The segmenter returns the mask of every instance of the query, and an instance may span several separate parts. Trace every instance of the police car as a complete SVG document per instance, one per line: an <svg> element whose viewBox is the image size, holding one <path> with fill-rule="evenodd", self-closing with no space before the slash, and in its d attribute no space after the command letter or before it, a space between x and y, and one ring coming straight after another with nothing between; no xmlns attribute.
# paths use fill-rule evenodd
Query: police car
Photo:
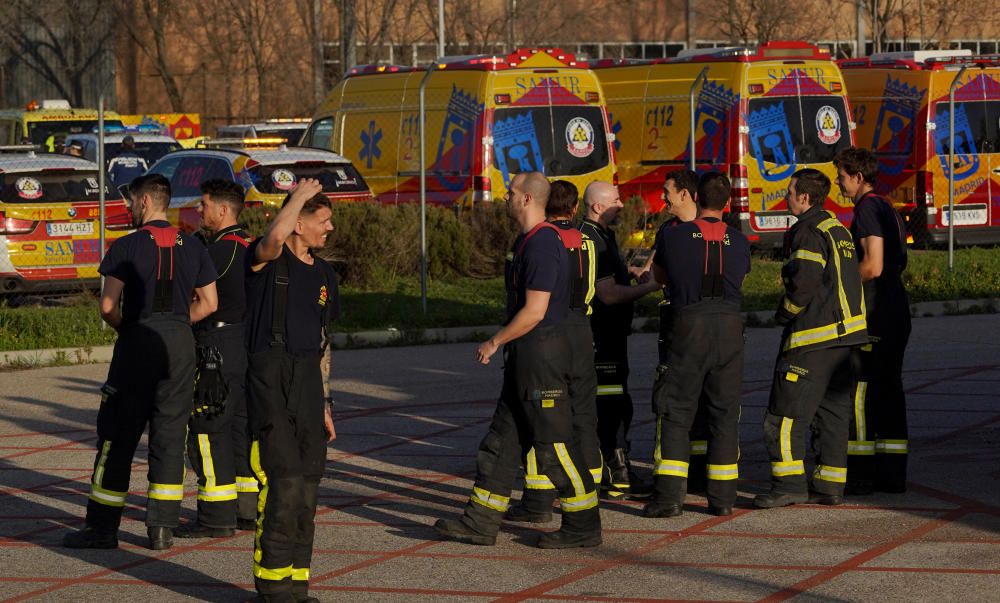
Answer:
<svg viewBox="0 0 1000 603"><path fill-rule="evenodd" d="M106 165L122 151L122 142L125 136L132 136L135 143L135 153L144 159L148 165L152 165L168 153L181 149L181 145L175 138L157 133L127 132L119 128L113 132L105 131L105 161ZM64 145L69 146L76 143L81 147L84 158L96 162L97 158L98 135L94 133L74 134L67 136Z"/></svg>
<svg viewBox="0 0 1000 603"><path fill-rule="evenodd" d="M254 139L218 139L206 141L203 148L185 149L168 154L150 168L149 173L161 174L171 182L172 194L168 218L187 232L198 229L199 217L196 209L201 197L200 184L209 179L227 179L241 184L246 192L247 207L264 206L277 209L302 178L316 178L323 184L323 193L335 203L374 200L366 182L349 160L333 152L317 149L284 146L283 139L266 140Z"/></svg>
<svg viewBox="0 0 1000 603"><path fill-rule="evenodd" d="M0 293L7 294L25 291L46 291L75 289L81 286L96 287L99 283L98 267L100 260L100 218L98 165L86 159L62 154L36 153L29 147L0 147ZM107 188L105 212L106 220L105 241L106 247L131 229L131 221L125 203L115 190Z"/></svg>
<svg viewBox="0 0 1000 603"><path fill-rule="evenodd" d="M311 118L276 118L257 123L241 124L234 124L218 127L217 136L221 138L260 138L264 137L283 138L293 144L298 144L310 123Z"/></svg>

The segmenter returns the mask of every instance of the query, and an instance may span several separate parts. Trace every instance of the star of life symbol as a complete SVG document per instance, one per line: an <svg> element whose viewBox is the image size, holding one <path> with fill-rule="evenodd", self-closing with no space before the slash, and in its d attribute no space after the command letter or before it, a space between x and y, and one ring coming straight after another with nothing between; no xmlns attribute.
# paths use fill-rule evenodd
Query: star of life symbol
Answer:
<svg viewBox="0 0 1000 603"><path fill-rule="evenodd" d="M359 159L366 162L366 167L371 168L374 160L380 158L381 152L378 146L382 136L382 130L380 127L376 132L375 121L371 119L367 131L363 130L360 134L360 138L362 143L362 149L359 155Z"/></svg>

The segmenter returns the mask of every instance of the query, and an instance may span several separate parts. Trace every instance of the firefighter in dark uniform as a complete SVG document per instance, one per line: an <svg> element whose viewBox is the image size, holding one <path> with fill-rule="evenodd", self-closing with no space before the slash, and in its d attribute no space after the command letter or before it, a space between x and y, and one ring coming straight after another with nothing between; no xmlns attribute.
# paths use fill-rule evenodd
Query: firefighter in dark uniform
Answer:
<svg viewBox="0 0 1000 603"><path fill-rule="evenodd" d="M438 520L434 526L443 537L473 544L492 545L509 504L509 496L523 457L533 447L539 473L551 480L558 493L563 518L560 530L542 535L536 544L543 549L595 546L601 543L600 519L596 487L574 436L568 377L572 370L572 343L565 324L569 308L569 270L566 249L557 228L544 220L550 186L541 173L532 172L513 176L507 196L508 212L520 228L506 272L507 318L504 328L477 348L477 359L485 365L502 345L504 349L504 385L488 433L481 443L477 460L477 474L472 494L460 520Z"/></svg>
<svg viewBox="0 0 1000 603"><path fill-rule="evenodd" d="M911 330L908 296L901 276L907 265L906 228L899 214L889 201L872 191L878 174L878 161L868 149L849 148L840 152L834 161L838 169L837 182L845 196L854 199L855 208L850 230L857 249L866 302L869 345L861 348L861 373L854 396L854 410L848 452L848 492L865 495L875 490L896 493L905 492L908 451L908 437L905 396L902 380L903 358Z"/></svg>
<svg viewBox="0 0 1000 603"><path fill-rule="evenodd" d="M250 531L255 526L258 485L250 467L245 386L247 361L244 341L243 320L246 307L244 285L246 251L253 239L236 223L244 206L244 188L229 180L209 180L201 184L202 198L198 206L202 229L206 232L209 253L219 276L216 284L219 300L218 310L194 326L197 344L203 359L209 347L218 350L222 359L221 369L211 373L203 366L196 393L210 388L209 380L222 380L221 409L201 407L196 395L195 410L189 425L188 458L198 478L197 524L180 526L174 530L174 536L184 538L221 537L233 535L236 527Z"/></svg>
<svg viewBox="0 0 1000 603"><path fill-rule="evenodd" d="M140 229L112 243L98 270L106 278L100 301L101 318L118 332L107 380L102 389L102 398L97 420L98 444L84 530L65 535L64 545L71 548L117 548L117 534L129 486L133 454L149 422L149 483L146 522L151 549L160 550L172 546L171 530L178 525L183 494L184 452L187 425L192 409L192 392L195 376L195 343L190 323L200 321L217 309L216 273L205 247L192 237L180 232L167 221L166 211L171 195L169 182L161 174L139 177L130 184L129 196L133 221Z"/></svg>
<svg viewBox="0 0 1000 603"><path fill-rule="evenodd" d="M329 404L325 404L321 360L325 351L326 327L336 314L338 293L335 273L328 263L315 256L312 251L323 247L332 228L331 207L317 179L301 179L263 236L249 247L246 289L248 305L245 323L249 361L247 377L248 411L252 438L250 460L260 485L253 571L260 601L310 601L308 591L318 487L325 466L327 442L336 437Z"/></svg>
<svg viewBox="0 0 1000 603"><path fill-rule="evenodd" d="M571 182L556 180L551 183L549 199L546 208L546 219L559 228L568 256L570 270L569 287L569 311L566 321L567 334L571 339L572 371L568 384L573 416L574 436L595 483L600 482L602 471L602 458L597 433L597 420L596 402L597 380L593 359L593 339L590 323L591 303L594 293L594 268L596 261L593 242L579 231L573 221L578 209L579 201L578 189ZM547 477L538 473L537 459L532 448L525 461L525 490L520 503L511 506L504 517L509 520L536 523L545 523L552 520L552 504L556 497L555 486ZM574 240L579 235L579 244Z"/></svg>
<svg viewBox="0 0 1000 603"><path fill-rule="evenodd" d="M661 225L656 234L650 259L650 267L657 281L666 281L666 277L661 268L652 262L667 231L681 224L695 220L698 210L696 199L699 176L694 171L683 169L668 172L665 177L662 196L665 203L665 208L673 217ZM699 402L690 434L689 468L687 486L688 493L704 493L707 486L708 415L706 405L703 398ZM666 360L673 320L669 288L663 288L664 299L659 304L659 315L658 362L663 365Z"/></svg>
<svg viewBox="0 0 1000 603"><path fill-rule="evenodd" d="M742 284L750 269L750 245L741 232L725 225L721 218L729 202L730 183L725 175L710 171L700 178L697 194L699 217L666 230L653 262L670 290L673 321L666 361L660 365L653 393L653 409L658 418L654 456L654 499L642 510L645 517L671 517L680 515L687 488L690 446L689 435L701 399L706 408L710 435L707 446L707 492L709 512L721 516L730 515L737 495L739 444L738 428L742 382L744 342L740 309Z"/></svg>
<svg viewBox="0 0 1000 603"><path fill-rule="evenodd" d="M648 489L632 471L628 456L630 445L629 432L633 414L633 404L628 388L629 367L628 358L628 342L634 310L634 301L646 294L659 289L660 285L646 274L640 284L632 285L629 270L620 252L612 226L618 223L622 205L617 187L607 182L596 181L587 186L584 195L586 215L580 230L594 242L597 257L594 300L591 321L595 350L594 361L598 378L597 395L598 432L604 463L601 489L613 498Z"/></svg>
<svg viewBox="0 0 1000 603"><path fill-rule="evenodd" d="M828 177L814 169L802 169L792 175L786 197L790 213L798 218L786 235L787 260L781 271L786 290L774 320L784 328L764 425L764 439L771 463L771 492L756 496L754 504L761 509L806 502L832 505L841 504L847 475L847 448L856 347L867 343L865 308L856 250L851 235L834 214L822 208L831 188ZM807 435L811 430L817 455L811 483L807 483L804 465Z"/></svg>

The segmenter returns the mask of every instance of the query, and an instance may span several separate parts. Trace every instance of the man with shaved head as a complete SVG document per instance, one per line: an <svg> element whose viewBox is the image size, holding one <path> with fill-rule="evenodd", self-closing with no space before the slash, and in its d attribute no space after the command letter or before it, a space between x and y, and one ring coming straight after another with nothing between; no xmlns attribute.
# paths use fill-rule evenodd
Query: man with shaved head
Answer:
<svg viewBox="0 0 1000 603"><path fill-rule="evenodd" d="M581 238L577 231L562 231L544 219L551 186L540 172L514 175L506 197L508 212L520 229L506 268L507 320L501 330L477 348L476 358L486 365L502 345L504 349L504 379L501 394L488 433L480 444L474 489L460 520L437 520L434 528L446 538L472 544L493 545L509 503L509 496L523 458L531 452L539 473L548 477L559 494L563 520L559 531L543 534L536 544L541 548L591 547L602 543L596 486L574 436L569 382L572 352L566 321L570 310L569 234L576 232L577 245Z"/></svg>
<svg viewBox="0 0 1000 603"><path fill-rule="evenodd" d="M610 227L619 222L622 205L617 187L608 182L594 181L586 189L583 197L587 213L580 231L594 242L597 257L594 301L591 320L595 349L595 365L598 381L597 398L598 432L604 465L600 488L611 498L649 493L649 486L643 484L631 470L628 455L630 444L628 434L633 414L633 403L628 391L629 365L627 351L635 300L660 288L653 279L633 286L627 266L620 253L614 231Z"/></svg>

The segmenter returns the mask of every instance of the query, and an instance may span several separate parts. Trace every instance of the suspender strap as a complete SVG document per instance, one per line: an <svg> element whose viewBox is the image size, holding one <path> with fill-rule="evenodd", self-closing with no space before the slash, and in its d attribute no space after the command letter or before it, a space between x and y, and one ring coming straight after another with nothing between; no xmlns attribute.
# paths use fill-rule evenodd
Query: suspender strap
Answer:
<svg viewBox="0 0 1000 603"><path fill-rule="evenodd" d="M271 346L284 346L286 330L288 283L289 283L287 254L292 252L285 248L274 263L274 285L272 303Z"/></svg>
<svg viewBox="0 0 1000 603"><path fill-rule="evenodd" d="M156 245L157 249L157 263L156 280L151 313L173 313L173 285L174 257L173 250L177 243L179 229L175 227L165 227L146 225L139 229L147 232Z"/></svg>
<svg viewBox="0 0 1000 603"><path fill-rule="evenodd" d="M724 222L710 222L700 218L693 221L701 233L706 246L705 251L705 261L702 282L701 299L723 298L724 292L723 265L723 248L727 227Z"/></svg>
<svg viewBox="0 0 1000 603"><path fill-rule="evenodd" d="M247 249L252 241L242 237L234 233L230 233L225 235L218 240L223 241L233 241L237 243Z"/></svg>

